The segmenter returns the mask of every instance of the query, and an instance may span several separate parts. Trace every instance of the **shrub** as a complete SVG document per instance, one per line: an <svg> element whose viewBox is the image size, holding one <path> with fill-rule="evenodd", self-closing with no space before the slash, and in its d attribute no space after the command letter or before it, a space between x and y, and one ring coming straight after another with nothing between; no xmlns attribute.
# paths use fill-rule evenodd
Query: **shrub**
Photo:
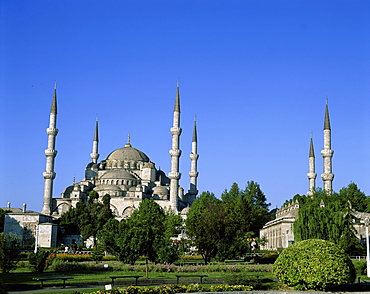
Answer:
<svg viewBox="0 0 370 294"><path fill-rule="evenodd" d="M243 285L248 286L246 285L253 287L253 289L258 290L260 290L262 286L262 284L261 280L257 277L250 276L243 274L230 274L225 277L225 283L228 285Z"/></svg>
<svg viewBox="0 0 370 294"><path fill-rule="evenodd" d="M273 266L273 274L284 283L298 290L324 290L333 289L338 286L354 282L356 276L354 266L346 253L339 247L333 243L325 240L313 239L309 239L294 244L283 250L277 259Z"/></svg>
<svg viewBox="0 0 370 294"><path fill-rule="evenodd" d="M356 274L357 275L366 275L367 267L367 262L365 261L354 261L353 264L355 268Z"/></svg>
<svg viewBox="0 0 370 294"><path fill-rule="evenodd" d="M47 260L49 256L49 252L45 251L39 251L35 253L33 252L29 253L28 258L30 264L37 273L42 273L46 267L47 265Z"/></svg>

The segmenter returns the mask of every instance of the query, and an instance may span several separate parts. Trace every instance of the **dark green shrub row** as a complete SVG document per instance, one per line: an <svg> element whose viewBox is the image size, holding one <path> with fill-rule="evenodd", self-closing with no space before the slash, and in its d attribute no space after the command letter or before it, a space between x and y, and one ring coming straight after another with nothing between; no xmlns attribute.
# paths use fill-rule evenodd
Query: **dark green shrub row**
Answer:
<svg viewBox="0 0 370 294"><path fill-rule="evenodd" d="M105 256L104 257L102 253L97 253L93 252L92 254L69 254L65 253L57 254L51 254L56 258L54 259L72 262L73 261L79 262L88 261L113 261L118 259L114 256Z"/></svg>
<svg viewBox="0 0 370 294"><path fill-rule="evenodd" d="M165 272L184 273L201 272L205 273L210 272L237 273L260 272L267 272L272 271L270 267L261 266L259 267L255 266L231 265L218 265L196 266L176 266L172 264L148 264L149 272ZM135 272L146 272L146 265L129 265L118 262L110 263L108 268L104 266L104 262L97 264L93 262L70 262L62 260L55 260L49 268L50 270L63 272L84 270L97 271L112 270L116 271Z"/></svg>
<svg viewBox="0 0 370 294"><path fill-rule="evenodd" d="M49 267L51 271L62 272L84 271L110 271L114 269L111 267L107 267L109 268L104 267L104 264L97 264L94 262L68 262L59 260L55 260L50 267Z"/></svg>

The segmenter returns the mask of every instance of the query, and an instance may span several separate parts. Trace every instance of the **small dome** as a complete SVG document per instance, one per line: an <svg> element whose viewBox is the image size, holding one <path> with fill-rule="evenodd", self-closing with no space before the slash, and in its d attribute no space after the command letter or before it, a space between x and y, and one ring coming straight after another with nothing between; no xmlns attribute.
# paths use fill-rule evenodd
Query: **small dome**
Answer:
<svg viewBox="0 0 370 294"><path fill-rule="evenodd" d="M128 172L124 170L120 170L116 169L118 170L111 170L107 172L100 177L100 179L119 179L132 180L136 180L136 179L133 175Z"/></svg>
<svg viewBox="0 0 370 294"><path fill-rule="evenodd" d="M99 166L95 163L92 162L90 163L86 166L86 169L97 169L98 167Z"/></svg>
<svg viewBox="0 0 370 294"><path fill-rule="evenodd" d="M160 195L165 195L165 196L169 195L169 190L164 186L157 186L152 188L153 192L153 194Z"/></svg>
<svg viewBox="0 0 370 294"><path fill-rule="evenodd" d="M112 160L131 161L135 161L148 162L150 161L147 155L141 151L135 148L129 147L128 148L127 145L124 147L116 150L112 152L107 156L106 160Z"/></svg>

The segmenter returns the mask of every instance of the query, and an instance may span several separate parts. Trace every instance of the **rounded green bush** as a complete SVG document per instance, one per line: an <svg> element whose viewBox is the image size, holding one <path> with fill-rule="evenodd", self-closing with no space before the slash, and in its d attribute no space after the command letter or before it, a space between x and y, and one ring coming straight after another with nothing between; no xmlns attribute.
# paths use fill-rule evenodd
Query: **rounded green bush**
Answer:
<svg viewBox="0 0 370 294"><path fill-rule="evenodd" d="M354 266L346 253L339 247L333 243L325 240L314 239L310 239L295 243L284 250L279 256L273 266L273 272L274 276L284 283L298 290L307 290L311 289L318 290L326 290L334 288L338 286L353 283L356 277Z"/></svg>

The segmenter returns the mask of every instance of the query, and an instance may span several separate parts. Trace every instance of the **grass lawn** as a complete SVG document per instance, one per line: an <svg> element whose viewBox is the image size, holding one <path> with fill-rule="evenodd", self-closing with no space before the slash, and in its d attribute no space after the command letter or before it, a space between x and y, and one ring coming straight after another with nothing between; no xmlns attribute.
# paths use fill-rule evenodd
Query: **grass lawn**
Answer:
<svg viewBox="0 0 370 294"><path fill-rule="evenodd" d="M94 272L96 271L72 272L61 272L63 273L53 272L36 273L32 272L19 272L15 271L8 274L2 274L1 277L5 284L39 284L39 282L32 279L35 277L58 277L62 276L73 277L74 279L69 282L82 282L105 281L109 281L109 276L142 275L144 279L146 275L145 272L139 272L107 271L102 271ZM150 279L176 279L175 275L180 273L164 272L149 272L148 277ZM197 272L188 274L207 274L209 278L222 279L229 275L235 275L235 273L212 272L208 273L200 272ZM272 278L271 272L252 272L245 274L250 276L253 278L259 277L260 279L265 278Z"/></svg>

